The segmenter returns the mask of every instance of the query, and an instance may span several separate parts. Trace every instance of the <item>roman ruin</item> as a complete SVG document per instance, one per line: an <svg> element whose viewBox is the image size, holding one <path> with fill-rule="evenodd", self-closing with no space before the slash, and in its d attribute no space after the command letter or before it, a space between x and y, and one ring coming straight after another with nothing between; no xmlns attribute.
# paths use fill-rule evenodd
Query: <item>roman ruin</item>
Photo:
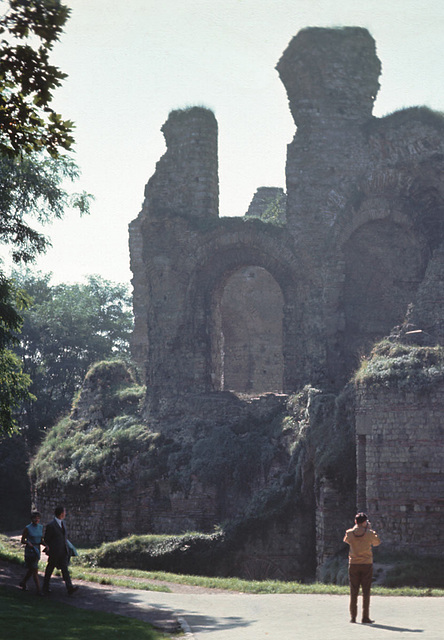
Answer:
<svg viewBox="0 0 444 640"><path fill-rule="evenodd" d="M147 428L157 433L165 456L157 476L137 455L103 469L103 478L86 488L78 481L39 483L39 468L34 469L34 500L42 512L48 511L55 495L71 504L71 528L80 537L96 543L132 533L206 531L250 512L261 498L262 519L242 531L242 543L231 558L238 576L306 579L341 550L343 532L357 509L368 510L386 547L443 555L444 505L443 424L444 376L431 360L444 341L444 116L424 107L407 108L378 119L372 113L381 70L374 40L365 28L305 28L293 38L276 67L284 84L297 131L287 150L286 191L260 186L245 217L219 217L218 128L214 114L201 106L172 111L162 128L167 148L146 186L142 210L129 229L135 324L132 345L133 355L143 371L146 388L143 413ZM105 382L87 378L72 419L72 430L104 426ZM371 364L373 345L387 339L373 373L349 383L363 362ZM410 347L419 364L403 370ZM385 378L383 364L397 359L394 373ZM279 434L274 431L278 417L283 421ZM272 511L280 495L280 511Z"/></svg>

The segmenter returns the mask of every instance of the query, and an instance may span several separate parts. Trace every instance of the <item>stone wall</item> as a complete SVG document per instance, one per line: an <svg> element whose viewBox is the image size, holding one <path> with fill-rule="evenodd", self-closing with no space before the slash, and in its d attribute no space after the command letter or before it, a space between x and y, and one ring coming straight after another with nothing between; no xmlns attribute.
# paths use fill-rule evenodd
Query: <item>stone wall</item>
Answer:
<svg viewBox="0 0 444 640"><path fill-rule="evenodd" d="M353 518L356 507L356 496L353 488L347 493L338 490L333 481L323 477L318 479L316 497L316 566L318 571L327 560L335 556L344 546L342 542L343 536L346 530L352 526ZM343 464L348 464L345 460Z"/></svg>
<svg viewBox="0 0 444 640"><path fill-rule="evenodd" d="M157 216L187 215L197 218L217 217L219 197L217 139L217 122L211 110L198 107L193 107L188 109L172 111L162 128L167 148L166 152L156 165L156 171L146 186L145 193L144 209L148 215Z"/></svg>
<svg viewBox="0 0 444 640"><path fill-rule="evenodd" d="M281 289L270 273L261 267L251 266L237 270L227 279L222 295L220 311L220 326L221 340L219 346L221 353L221 388L244 393L280 392L283 388L283 316L284 302ZM245 215L246 218L257 218L266 222L285 223L286 215L286 197L283 189L268 187L260 187L255 194Z"/></svg>
<svg viewBox="0 0 444 640"><path fill-rule="evenodd" d="M297 579L303 582L313 578L313 569L315 562L313 541L315 533L312 513L305 512L279 521L269 522L267 526L262 526L260 532L245 537L240 549L235 554L233 563L236 567L237 575L249 580L282 580L287 581Z"/></svg>
<svg viewBox="0 0 444 640"><path fill-rule="evenodd" d="M167 484L152 483L149 487L137 481L137 470L128 462L128 469L120 469L120 486L113 483L90 487L70 487L63 490L58 486L49 485L39 489L36 500L44 524L52 519L56 504L65 504L67 508L67 523L71 539L78 545L90 546L119 539L133 534L162 533L179 534L189 531L211 532L218 522L217 491L214 487L204 487L195 481L187 494L179 491L171 493Z"/></svg>
<svg viewBox="0 0 444 640"><path fill-rule="evenodd" d="M279 390L290 393L310 384L337 394L375 343L405 321L407 312L418 329L431 333L431 341L442 341L442 250L444 239L444 118L425 108L410 108L379 119L372 115L381 69L374 40L365 28L348 27L338 29L308 28L295 35L277 65L297 129L287 151L285 210L274 225L259 219L275 197L283 204L283 194L272 188L258 188L246 219L219 219L217 209L217 181L216 124L213 114L200 108L171 114L163 129L168 147L146 187L144 208L130 227L131 267L133 271L135 325L134 340L135 356L146 368L148 416L163 416L180 398L229 389L249 393ZM358 452L367 459L366 472L358 466L358 504L381 510L377 495L385 496L383 463L375 470L376 451L364 432L358 431ZM410 410L395 396L383 406L394 406L390 438L381 433L380 459L390 461L391 444L413 447L413 459L420 460L423 451L417 427L406 422ZM427 528L419 522L431 505L418 497L395 507L405 520L392 532L384 520L384 533L402 541ZM334 486L323 486L318 495L318 561L333 551L334 544L324 524L337 506ZM435 479L422 461L411 476L393 471L401 496ZM435 423L434 402L423 399L418 405L424 417L424 425ZM254 278L260 284L255 290L250 286ZM379 411L378 420L385 425L383 413ZM413 484L420 471L422 480Z"/></svg>
<svg viewBox="0 0 444 640"><path fill-rule="evenodd" d="M308 382L339 390L375 341L388 334L394 325L401 324L410 304L424 300L424 324L438 326L431 318L439 315L433 293L440 280L430 265L432 256L444 239L444 190L443 181L444 119L425 108L411 108L380 119L371 116L381 65L376 55L374 40L365 29L351 27L340 29L304 28L291 42L276 67L286 87L297 131L287 151L285 216L278 214L279 227L252 219L255 215L264 216L274 198L283 209L284 195L274 188L260 187L253 199L246 220L217 218L217 125L213 114L200 107L172 113L163 127L168 148L146 186L144 208L130 227L131 267L133 271L135 327L133 344L135 357L147 367L148 401L153 411L161 398L181 392L205 392L224 388L225 366L223 347L225 343L220 309L223 291L235 271L260 267L270 272L281 291L283 302L276 305L276 313L284 318L281 352L283 389L289 392ZM232 300L229 326L236 325L237 313L232 286L229 294ZM258 352L241 348L238 361ZM245 375L240 375L238 392L248 388ZM421 304L417 304L418 325L422 325ZM434 284L425 287L424 280L435 277Z"/></svg>
<svg viewBox="0 0 444 640"><path fill-rule="evenodd" d="M255 217L267 221L273 221L282 223L286 223L286 195L283 189L274 187L259 187L253 197L245 216L248 217Z"/></svg>
<svg viewBox="0 0 444 640"><path fill-rule="evenodd" d="M166 430L176 421L173 436L183 443L196 437L190 426L204 419L236 424L234 396L224 390L252 393L279 390L292 394L310 385L332 396L339 393L373 344L404 323L407 316L437 344L443 342L444 150L444 118L425 108L410 108L379 119L372 115L381 66L373 39L366 29L351 27L340 29L306 28L294 37L277 65L297 129L287 151L285 219L282 214L275 225L260 218L279 191L259 189L245 218L218 218L217 122L212 112L198 107L172 112L163 127L167 148L146 186L142 210L129 228L135 326L132 344L134 358L144 369L147 389L144 418L151 428ZM387 546L442 554L443 504L442 430L443 390L440 386L423 395L392 388L360 388L357 412L357 485L349 488L358 508L367 509ZM62 487L41 489L38 503L45 515L52 510L54 495L68 502L76 515L74 531L81 539L107 540L131 533L176 532L189 528L208 530L224 516L235 517L247 502L247 497L202 484L197 474L188 493L176 493L162 484L139 482L136 461L128 460L113 485L73 488L68 496ZM337 487L315 469L303 477L309 497L299 524L293 520L258 530L256 538L246 540L244 564L247 573L254 554L263 559L264 573L274 563L277 575L291 553L304 555L305 542L317 538L317 562L322 563L334 550L353 514L350 502L342 499ZM273 478L264 474L254 486L260 492ZM287 458L277 470L285 478Z"/></svg>
<svg viewBox="0 0 444 640"><path fill-rule="evenodd" d="M439 343L444 344L444 315L442 311L444 308L444 244L438 247L434 252L432 258L429 263L425 275L418 292L412 311L410 318L412 323L420 327L427 333L435 338Z"/></svg>
<svg viewBox="0 0 444 640"><path fill-rule="evenodd" d="M422 554L444 554L444 474L443 463L444 431L442 419L444 412L444 385L440 384L426 391L404 392L396 388L371 388L361 387L357 396L356 430L359 441L357 465L361 472L358 476L358 508L370 512L373 524L380 534L385 546L398 550L407 550Z"/></svg>

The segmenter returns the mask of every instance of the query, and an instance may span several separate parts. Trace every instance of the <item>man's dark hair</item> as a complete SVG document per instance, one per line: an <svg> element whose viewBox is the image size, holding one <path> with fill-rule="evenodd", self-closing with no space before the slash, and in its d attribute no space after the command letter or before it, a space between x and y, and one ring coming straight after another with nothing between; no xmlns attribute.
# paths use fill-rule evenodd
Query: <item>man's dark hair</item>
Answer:
<svg viewBox="0 0 444 640"><path fill-rule="evenodd" d="M65 509L66 508L62 505L58 505L55 509L54 511L54 515L58 518L62 513Z"/></svg>
<svg viewBox="0 0 444 640"><path fill-rule="evenodd" d="M357 524L360 524L366 521L367 521L367 516L365 513L361 512L360 512L355 516L355 520Z"/></svg>

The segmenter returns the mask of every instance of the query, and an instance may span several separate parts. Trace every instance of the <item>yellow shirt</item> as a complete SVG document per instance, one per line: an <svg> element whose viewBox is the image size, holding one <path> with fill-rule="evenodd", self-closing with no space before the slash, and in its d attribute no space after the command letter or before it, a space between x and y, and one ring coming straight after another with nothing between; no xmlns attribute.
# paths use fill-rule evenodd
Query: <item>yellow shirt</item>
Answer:
<svg viewBox="0 0 444 640"><path fill-rule="evenodd" d="M351 529L347 530L343 540L350 545L349 554L349 564L372 564L373 558L372 547L380 545L380 540L376 532L366 526L360 526L356 525Z"/></svg>

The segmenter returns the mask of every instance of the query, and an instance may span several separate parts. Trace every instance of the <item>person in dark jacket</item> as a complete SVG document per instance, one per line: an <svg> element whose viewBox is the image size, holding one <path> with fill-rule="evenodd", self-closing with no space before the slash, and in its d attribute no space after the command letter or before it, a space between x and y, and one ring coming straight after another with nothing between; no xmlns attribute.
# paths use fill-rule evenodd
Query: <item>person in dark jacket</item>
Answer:
<svg viewBox="0 0 444 640"><path fill-rule="evenodd" d="M79 586L73 586L69 572L68 565L70 556L69 547L69 542L67 536L66 526L64 522L66 514L66 510L64 506L57 506L54 512L55 518L45 526L44 543L48 550L48 560L45 572L43 587L43 593L48 594L50 593L49 585L52 574L55 568L60 568L69 596L78 590Z"/></svg>

